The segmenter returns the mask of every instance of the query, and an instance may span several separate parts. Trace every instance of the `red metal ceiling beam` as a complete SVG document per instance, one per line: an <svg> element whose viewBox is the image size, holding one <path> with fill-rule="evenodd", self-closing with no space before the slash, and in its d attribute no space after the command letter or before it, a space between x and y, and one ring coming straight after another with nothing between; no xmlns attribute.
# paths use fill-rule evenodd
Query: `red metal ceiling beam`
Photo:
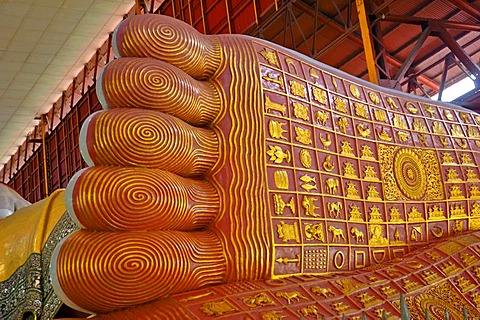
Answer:
<svg viewBox="0 0 480 320"><path fill-rule="evenodd" d="M477 20L480 21L480 10L479 10L468 3L467 1L463 0L446 0L448 1L456 6L460 9L473 17Z"/></svg>
<svg viewBox="0 0 480 320"><path fill-rule="evenodd" d="M423 84L434 90L438 92L439 90L439 85L434 81L427 77L423 75L419 75L416 77L418 82ZM393 57L389 55L387 55L387 59L390 64L397 68L401 68L402 64L403 63L397 60Z"/></svg>
<svg viewBox="0 0 480 320"><path fill-rule="evenodd" d="M480 24L473 24L465 23L450 21L446 21L438 19L434 19L414 17L403 16L391 15L384 15L379 18L385 21L401 23L417 25L424 26L424 25L441 24L447 29L455 29L471 31L480 31Z"/></svg>

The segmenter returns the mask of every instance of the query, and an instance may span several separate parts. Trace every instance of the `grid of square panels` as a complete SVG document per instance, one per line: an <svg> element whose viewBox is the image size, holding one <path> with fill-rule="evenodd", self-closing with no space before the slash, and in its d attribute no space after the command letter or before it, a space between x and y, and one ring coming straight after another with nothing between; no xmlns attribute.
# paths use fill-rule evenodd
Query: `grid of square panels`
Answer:
<svg viewBox="0 0 480 320"><path fill-rule="evenodd" d="M468 230L480 229L480 182L477 161L480 144L479 117L471 113L408 100L401 96L388 95L322 70L292 55L261 44L257 44L264 99L266 142L266 155L272 223L275 242L275 274L320 273L342 270L352 270L400 256L429 241Z"/></svg>

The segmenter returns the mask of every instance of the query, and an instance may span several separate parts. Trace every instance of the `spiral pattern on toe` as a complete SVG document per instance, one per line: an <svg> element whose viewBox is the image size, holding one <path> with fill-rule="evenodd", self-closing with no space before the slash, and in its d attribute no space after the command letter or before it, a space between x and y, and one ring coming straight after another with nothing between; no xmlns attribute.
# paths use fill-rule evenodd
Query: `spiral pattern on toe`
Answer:
<svg viewBox="0 0 480 320"><path fill-rule="evenodd" d="M197 32L194 28L170 17L154 15L142 15L140 16L134 16L122 22L116 30L113 37L115 43L121 44L116 47L116 55L124 57L149 57L165 61L183 70L196 79L209 79L216 72L220 65L221 60L220 45L215 37L206 37Z"/></svg>
<svg viewBox="0 0 480 320"><path fill-rule="evenodd" d="M220 101L217 91L213 85L208 82L196 81L180 70L163 62L147 58L119 58L106 66L98 83L103 95L103 100L108 108L138 108L153 109L174 115L189 123L196 125L204 125L210 123L218 113Z"/></svg>
<svg viewBox="0 0 480 320"><path fill-rule="evenodd" d="M95 165L111 165L132 166L152 168L157 168L170 171L183 176L195 177L202 176L209 171L218 158L218 140L214 133L210 130L193 127L174 117L154 111L125 109L114 109L96 113L87 120L88 126L85 138L88 141L80 141L84 144L90 158Z"/></svg>
<svg viewBox="0 0 480 320"><path fill-rule="evenodd" d="M183 178L166 171L140 168L92 167L81 171L78 176L74 177L67 190L67 202L71 201L72 212L83 227L92 230L167 230L191 230L207 227L215 217L218 211L219 199L217 192L209 182ZM91 195L96 195L92 199Z"/></svg>
<svg viewBox="0 0 480 320"><path fill-rule="evenodd" d="M198 233L166 232L138 232L108 233L81 231L73 234L64 242L59 251L57 263L57 273L58 281L65 295L83 309L100 313L161 298L173 292L182 292L221 282L225 271L225 265L219 240L213 233L207 232Z"/></svg>

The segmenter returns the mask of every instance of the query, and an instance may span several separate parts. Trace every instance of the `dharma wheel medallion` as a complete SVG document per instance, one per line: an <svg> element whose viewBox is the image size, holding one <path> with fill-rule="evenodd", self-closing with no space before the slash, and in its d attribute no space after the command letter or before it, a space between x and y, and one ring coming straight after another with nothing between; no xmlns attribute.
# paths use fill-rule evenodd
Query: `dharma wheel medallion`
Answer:
<svg viewBox="0 0 480 320"><path fill-rule="evenodd" d="M422 199L426 191L427 181L426 173L421 160L417 154L413 151L408 149L400 149L394 157L394 166L393 164L395 178L401 191L407 198L415 200Z"/></svg>

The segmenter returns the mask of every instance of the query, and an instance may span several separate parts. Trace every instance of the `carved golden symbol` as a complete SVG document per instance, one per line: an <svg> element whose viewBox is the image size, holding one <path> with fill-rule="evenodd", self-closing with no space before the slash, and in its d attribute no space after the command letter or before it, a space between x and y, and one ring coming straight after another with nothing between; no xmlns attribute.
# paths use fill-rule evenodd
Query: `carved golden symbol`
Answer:
<svg viewBox="0 0 480 320"><path fill-rule="evenodd" d="M380 196L378 191L377 190L375 185L368 185L367 188L367 200L377 200L381 201L382 200Z"/></svg>
<svg viewBox="0 0 480 320"><path fill-rule="evenodd" d="M301 301L299 300L301 299L306 300L308 301L309 299L301 294L301 293L297 291L293 291L291 292L277 292L276 295L277 297L286 299L288 304L291 304L292 300L294 300L297 302Z"/></svg>
<svg viewBox="0 0 480 320"><path fill-rule="evenodd" d="M449 145L448 140L446 137L436 136L437 140L439 140L439 142L444 146L442 147L447 147Z"/></svg>
<svg viewBox="0 0 480 320"><path fill-rule="evenodd" d="M455 160L449 152L444 152L442 155L442 164L456 164Z"/></svg>
<svg viewBox="0 0 480 320"><path fill-rule="evenodd" d="M370 128L364 126L366 125L362 123L359 124L358 123L356 127L361 137L368 138L370 136L371 132Z"/></svg>
<svg viewBox="0 0 480 320"><path fill-rule="evenodd" d="M358 206L353 204L351 205L350 206L350 210L349 215L350 213L350 217L349 221L363 222L362 214L361 213Z"/></svg>
<svg viewBox="0 0 480 320"><path fill-rule="evenodd" d="M327 133L326 136L326 138L323 138L322 133L320 133L319 136L321 142L324 148L324 149L328 149L332 142L330 134Z"/></svg>
<svg viewBox="0 0 480 320"><path fill-rule="evenodd" d="M328 113L321 111L316 111L315 115L315 119L323 125L325 126L327 122L329 117Z"/></svg>
<svg viewBox="0 0 480 320"><path fill-rule="evenodd" d="M463 232L463 228L464 222L463 220L456 220L454 224L453 231L456 234Z"/></svg>
<svg viewBox="0 0 480 320"><path fill-rule="evenodd" d="M472 160L470 156L469 155L464 153L465 154L461 154L461 164L464 165L468 165L472 166L474 165Z"/></svg>
<svg viewBox="0 0 480 320"><path fill-rule="evenodd" d="M405 196L410 199L421 199L425 193L427 185L427 178L424 167L420 159L415 152L408 149L400 149L394 157L394 162L393 166L395 179L397 180L400 189Z"/></svg>
<svg viewBox="0 0 480 320"><path fill-rule="evenodd" d="M307 216L318 217L319 215L315 213L315 210L319 208L320 207L315 206L314 201L316 201L319 199L312 197L304 196L302 201L302 205L305 210L305 213Z"/></svg>
<svg viewBox="0 0 480 320"><path fill-rule="evenodd" d="M355 184L353 182L349 181L348 180L347 185L346 194L347 198L355 199L359 199L360 197L357 189Z"/></svg>
<svg viewBox="0 0 480 320"><path fill-rule="evenodd" d="M336 110L345 113L347 113L347 102L343 99L338 97L334 97L334 106Z"/></svg>
<svg viewBox="0 0 480 320"><path fill-rule="evenodd" d="M376 104L379 104L380 102L379 96L374 92L370 91L368 94L369 97L372 102Z"/></svg>
<svg viewBox="0 0 480 320"><path fill-rule="evenodd" d="M382 140L387 141L391 141L392 139L388 133L385 129L386 128L382 128L382 130L379 134L378 132L378 137Z"/></svg>
<svg viewBox="0 0 480 320"><path fill-rule="evenodd" d="M322 104L326 104L327 102L326 93L324 90L317 88L313 88L312 90L313 96L315 100Z"/></svg>
<svg viewBox="0 0 480 320"><path fill-rule="evenodd" d="M449 199L462 199L464 198L463 193L459 186L457 185L454 185L450 186L450 191L449 189L450 195Z"/></svg>
<svg viewBox="0 0 480 320"><path fill-rule="evenodd" d="M280 315L282 314L277 314L277 311L270 311L268 312L260 314L262 315L262 320L280 320L286 317L287 316Z"/></svg>
<svg viewBox="0 0 480 320"><path fill-rule="evenodd" d="M201 310L205 313L210 316L214 315L216 316L220 316L227 312L236 311L237 311L237 309L227 301L223 300L224 301L216 302L208 302L204 304L201 308Z"/></svg>
<svg viewBox="0 0 480 320"><path fill-rule="evenodd" d="M398 228L395 228L394 236L394 240L393 242L398 244L399 243L403 243L403 241L401 241L401 236L399 231Z"/></svg>
<svg viewBox="0 0 480 320"><path fill-rule="evenodd" d="M269 123L269 132L272 138L288 140L283 134L286 132L288 131L282 127L287 125L287 123L283 122L279 122L274 120L270 120Z"/></svg>
<svg viewBox="0 0 480 320"><path fill-rule="evenodd" d="M288 179L288 175L286 171L282 170L279 170L274 172L274 180L275 184L278 189L282 189L284 190L288 189L289 182Z"/></svg>
<svg viewBox="0 0 480 320"><path fill-rule="evenodd" d="M410 113L415 114L418 112L418 108L411 102L407 102L405 105L405 107Z"/></svg>
<svg viewBox="0 0 480 320"><path fill-rule="evenodd" d="M311 286L311 292L315 294L325 296L323 297L327 298L330 296L334 296L334 295L333 291L329 288L322 288L317 286L313 286L312 288Z"/></svg>
<svg viewBox="0 0 480 320"><path fill-rule="evenodd" d="M379 121L380 122L387 122L387 116L385 111L381 110L374 110L374 114L375 120Z"/></svg>
<svg viewBox="0 0 480 320"><path fill-rule="evenodd" d="M387 96L386 101L390 108L394 109L398 109L398 106L397 106L395 101L390 97L388 97Z"/></svg>
<svg viewBox="0 0 480 320"><path fill-rule="evenodd" d="M389 212L390 216L390 222L403 222L403 219L402 221L401 216L398 208L394 207L391 207Z"/></svg>
<svg viewBox="0 0 480 320"><path fill-rule="evenodd" d="M328 228L328 230L332 235L332 242L340 242L340 241L342 238L345 243L347 241L343 231L342 229L336 228L334 226L330 225Z"/></svg>
<svg viewBox="0 0 480 320"><path fill-rule="evenodd" d="M297 266L300 266L301 262L300 255L297 254L295 259L291 259L284 257L285 258L280 258L276 259L276 262L279 263L287 264L290 263L296 263Z"/></svg>
<svg viewBox="0 0 480 320"><path fill-rule="evenodd" d="M269 64L279 67L278 61L275 53L264 48L260 53Z"/></svg>
<svg viewBox="0 0 480 320"><path fill-rule="evenodd" d="M421 263L415 260L411 260L413 261L408 261L404 264L410 268L415 269L420 269L424 266Z"/></svg>
<svg viewBox="0 0 480 320"><path fill-rule="evenodd" d="M409 139L409 137L408 133L401 131L397 131L397 135L400 141L404 143L407 143Z"/></svg>
<svg viewBox="0 0 480 320"><path fill-rule="evenodd" d="M278 146L269 146L270 149L266 151L267 155L271 156L270 157L269 160L274 162L278 164L283 162L284 159L286 162L290 162L291 156L289 151L287 149L285 152Z"/></svg>
<svg viewBox="0 0 480 320"><path fill-rule="evenodd" d="M355 227L351 227L350 232L355 239L356 241L356 243L363 242L364 242L364 233L357 228Z"/></svg>
<svg viewBox="0 0 480 320"><path fill-rule="evenodd" d="M367 119L368 117L367 107L364 105L360 103L356 102L355 104L354 102L355 110L355 114L360 117Z"/></svg>
<svg viewBox="0 0 480 320"><path fill-rule="evenodd" d="M402 118L402 117L396 114L395 114L393 118L392 117L393 122L393 126L398 129L408 130L408 127Z"/></svg>
<svg viewBox="0 0 480 320"><path fill-rule="evenodd" d="M302 149L300 152L299 157L300 155L300 161L303 167L307 168L311 168L312 164L312 159L310 154L306 149Z"/></svg>
<svg viewBox="0 0 480 320"><path fill-rule="evenodd" d="M425 109L425 111L429 114L432 119L436 113L435 109L431 106L427 106Z"/></svg>
<svg viewBox="0 0 480 320"><path fill-rule="evenodd" d="M373 166L367 165L364 168L364 178L365 180L374 181L379 181L378 176L377 178L377 173L374 168Z"/></svg>
<svg viewBox="0 0 480 320"><path fill-rule="evenodd" d="M397 290L394 289L389 286L385 286L380 288L385 296L388 298L391 298L397 295L399 295L398 294Z"/></svg>
<svg viewBox="0 0 480 320"><path fill-rule="evenodd" d="M433 261L436 261L440 259L442 257L435 252L427 252L425 255L430 259Z"/></svg>
<svg viewBox="0 0 480 320"><path fill-rule="evenodd" d="M348 162L344 162L344 166L343 173L345 177L348 177L357 178L357 174L355 168L354 168L352 163Z"/></svg>
<svg viewBox="0 0 480 320"><path fill-rule="evenodd" d="M453 121L454 119L453 115L450 110L444 110L444 114L447 120Z"/></svg>
<svg viewBox="0 0 480 320"><path fill-rule="evenodd" d="M429 219L441 219L445 217L444 214L443 208L437 205L432 206L434 207L430 207L428 211L429 215Z"/></svg>
<svg viewBox="0 0 480 320"><path fill-rule="evenodd" d="M346 141L341 141L341 153L342 155L351 156L356 156L353 153L353 149L350 144L350 142Z"/></svg>
<svg viewBox="0 0 480 320"><path fill-rule="evenodd" d="M338 313L336 314L343 314L347 312L350 308L347 304L346 306L343 302L336 302L331 304L332 308Z"/></svg>
<svg viewBox="0 0 480 320"><path fill-rule="evenodd" d="M458 173L454 168L449 168L446 175L447 177L447 182L462 182L462 178L461 180Z"/></svg>
<svg viewBox="0 0 480 320"><path fill-rule="evenodd" d="M286 58L285 61L287 64L288 71L291 72L290 68L291 66L293 69L295 71L291 73L293 73L297 75L298 75L297 66L296 66L294 61L290 58Z"/></svg>
<svg viewBox="0 0 480 320"><path fill-rule="evenodd" d="M460 119L464 122L466 123L470 123L470 121L469 114L464 112L459 112Z"/></svg>
<svg viewBox="0 0 480 320"><path fill-rule="evenodd" d="M446 132L443 126L438 121L434 121L433 124L432 128L433 132L437 134L446 135Z"/></svg>
<svg viewBox="0 0 480 320"><path fill-rule="evenodd" d="M317 224L313 225L308 223L305 223L305 227L304 227L306 239L309 240L317 240L322 242L326 242L325 241L322 224Z"/></svg>
<svg viewBox="0 0 480 320"><path fill-rule="evenodd" d="M333 260L335 268L340 270L341 269L342 269L345 263L345 254L341 251L337 251L334 255ZM340 259L340 263L339 261Z"/></svg>
<svg viewBox="0 0 480 320"><path fill-rule="evenodd" d="M460 126L461 125L456 124L452 124L451 127L451 135L454 137L464 138L465 136Z"/></svg>
<svg viewBox="0 0 480 320"><path fill-rule="evenodd" d="M297 222L295 222L291 225L287 224L282 221L280 221L280 222L277 226L277 231L279 238L280 238L285 242L289 241L290 240L294 240L298 243L300 243L300 238L298 230L298 226Z"/></svg>
<svg viewBox="0 0 480 320"><path fill-rule="evenodd" d="M362 292L363 293L359 293L357 296L362 304L363 304L364 308L367 308L372 306L376 304L380 301L373 296L369 294L366 292Z"/></svg>
<svg viewBox="0 0 480 320"><path fill-rule="evenodd" d="M296 96L303 98L306 98L305 87L304 85L296 81L290 80L289 79L290 88L291 92Z"/></svg>
<svg viewBox="0 0 480 320"><path fill-rule="evenodd" d="M312 143L311 136L311 131L307 129L304 129L299 127L295 127L296 136L296 140L301 143L306 144L310 144Z"/></svg>
<svg viewBox="0 0 480 320"><path fill-rule="evenodd" d="M316 305L312 304L302 308L299 310L298 311L301 316L306 317L310 317L310 315L316 318L317 319L319 315Z"/></svg>
<svg viewBox="0 0 480 320"><path fill-rule="evenodd" d="M366 159L375 160L374 154L373 153L369 145L363 145L361 151L361 158Z"/></svg>
<svg viewBox="0 0 480 320"><path fill-rule="evenodd" d="M338 218L339 216L339 214L343 207L341 202L339 201L335 203L332 202L328 202L327 204L327 208L331 217L334 218Z"/></svg>
<svg viewBox="0 0 480 320"><path fill-rule="evenodd" d="M423 232L422 228L419 226L415 226L417 227L412 227L410 237L411 241L415 242L420 241L422 240Z"/></svg>
<svg viewBox="0 0 480 320"><path fill-rule="evenodd" d="M286 106L282 104L276 103L271 101L269 97L266 94L265 99L265 106L266 112L269 112L271 110L277 111L281 113L284 117L286 114Z"/></svg>
<svg viewBox="0 0 480 320"><path fill-rule="evenodd" d="M475 182L479 181L477 176L473 169L466 169L465 173L466 173L468 183L469 182Z"/></svg>
<svg viewBox="0 0 480 320"><path fill-rule="evenodd" d="M319 79L319 75L317 73L315 69L311 68L310 67L309 74L312 78L316 80Z"/></svg>
<svg viewBox="0 0 480 320"><path fill-rule="evenodd" d="M360 96L360 92L357 86L353 84L350 84L349 87L351 93L355 98L360 99L361 95Z"/></svg>
<svg viewBox="0 0 480 320"><path fill-rule="evenodd" d="M302 176L301 175L300 179L303 183L304 182L301 186L304 190L309 191L310 191L314 189L316 190L317 189L315 177L311 177L306 174Z"/></svg>
<svg viewBox="0 0 480 320"><path fill-rule="evenodd" d="M417 207L416 206L412 206L411 210L408 215L408 221L414 222L415 221L423 221L422 213L418 211Z"/></svg>
<svg viewBox="0 0 480 320"><path fill-rule="evenodd" d="M369 240L370 245L375 246L382 245L388 245L388 239L385 238L383 234L383 227L380 225L374 224L369 226L369 228L371 235L370 242Z"/></svg>
<svg viewBox="0 0 480 320"><path fill-rule="evenodd" d="M376 206L375 205L370 208L370 218L369 222L383 222L383 218L382 220L380 209Z"/></svg>
<svg viewBox="0 0 480 320"><path fill-rule="evenodd" d="M338 179L331 178L327 178L325 182L327 187L326 189L327 193L332 194L336 194L338 193L339 181Z"/></svg>
<svg viewBox="0 0 480 320"><path fill-rule="evenodd" d="M275 305L275 302L264 292L263 292L251 297L249 297L243 298L243 301L247 306L252 308L266 306L271 305Z"/></svg>
<svg viewBox="0 0 480 320"><path fill-rule="evenodd" d="M419 133L418 132L417 136L423 147L428 147L427 138L427 136L425 134Z"/></svg>
<svg viewBox="0 0 480 320"><path fill-rule="evenodd" d="M441 238L443 236L443 232L444 232L442 228L439 226L436 226L432 227L430 231L431 231L432 235L436 238Z"/></svg>
<svg viewBox="0 0 480 320"><path fill-rule="evenodd" d="M308 112L308 108L300 103L297 102L293 102L294 112L294 116L300 119L307 121L309 120Z"/></svg>
<svg viewBox="0 0 480 320"><path fill-rule="evenodd" d="M463 293L472 289L475 288L475 284L471 283L468 279L466 279L462 276L460 276L455 279L455 280L458 286Z"/></svg>
<svg viewBox="0 0 480 320"><path fill-rule="evenodd" d="M341 117L339 119L338 117L337 123L339 128L342 133L346 134L347 129L349 125L348 122L347 118Z"/></svg>
<svg viewBox="0 0 480 320"><path fill-rule="evenodd" d="M281 75L277 75L277 78L273 78L271 74L267 75L269 76L263 76L262 78L267 81L270 82L277 84L281 89L284 89L284 84L283 79Z"/></svg>
<svg viewBox="0 0 480 320"><path fill-rule="evenodd" d="M275 194L273 195L274 203L274 210L277 215L282 215L284 211L285 207L289 207L291 209L292 213L295 213L294 198L293 200L293 196L288 203L285 203L282 198L281 195Z"/></svg>
<svg viewBox="0 0 480 320"><path fill-rule="evenodd" d="M467 131L468 137L473 138L480 138L480 134L477 128L473 127L468 127Z"/></svg>
<svg viewBox="0 0 480 320"><path fill-rule="evenodd" d="M335 92L338 92L339 91L337 83L335 78L332 74L331 76L332 84L334 87Z"/></svg>
<svg viewBox="0 0 480 320"><path fill-rule="evenodd" d="M458 146L462 149L466 149L468 146L467 140L465 139L454 139L454 140Z"/></svg>
<svg viewBox="0 0 480 320"><path fill-rule="evenodd" d="M331 161L331 156L329 155L327 155L324 162L323 161L322 165L325 170L325 171L330 172L334 169L334 165Z"/></svg>

